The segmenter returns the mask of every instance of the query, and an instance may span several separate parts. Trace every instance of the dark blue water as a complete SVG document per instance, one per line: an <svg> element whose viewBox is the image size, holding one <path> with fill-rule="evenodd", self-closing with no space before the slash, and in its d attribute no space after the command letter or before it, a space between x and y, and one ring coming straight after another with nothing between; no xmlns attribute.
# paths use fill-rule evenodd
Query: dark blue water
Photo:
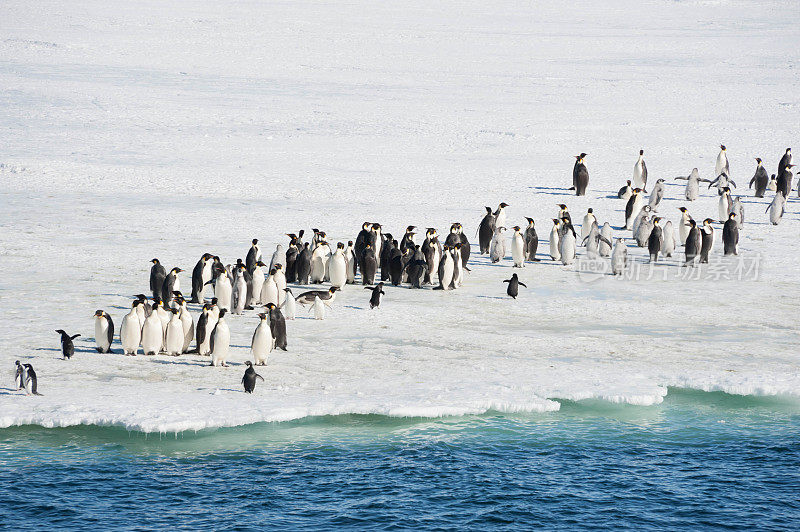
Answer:
<svg viewBox="0 0 800 532"><path fill-rule="evenodd" d="M340 527L360 529L614 528L643 529L707 528L796 530L800 523L800 407L791 401L671 390L664 404L653 407L610 406L598 403L565 404L561 412L546 414L494 415L426 420L393 419L376 416L341 416L177 435L147 436L115 428L83 427L56 429L25 427L0 430L0 523L19 530L58 528L193 529L239 530L263 528L314 529Z"/></svg>

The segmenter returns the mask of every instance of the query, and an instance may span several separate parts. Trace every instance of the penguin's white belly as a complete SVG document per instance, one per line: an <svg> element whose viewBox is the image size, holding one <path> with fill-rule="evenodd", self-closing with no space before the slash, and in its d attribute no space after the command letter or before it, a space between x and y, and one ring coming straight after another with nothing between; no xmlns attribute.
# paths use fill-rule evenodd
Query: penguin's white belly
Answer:
<svg viewBox="0 0 800 532"><path fill-rule="evenodd" d="M286 298L286 294L285 289L287 285L285 275L282 270L278 270L273 277L273 279L276 285L278 298L278 306L282 305Z"/></svg>
<svg viewBox="0 0 800 532"><path fill-rule="evenodd" d="M615 275L621 274L624 270L625 264L625 255L622 248L618 246L618 247L614 249L611 262L612 262L612 273Z"/></svg>
<svg viewBox="0 0 800 532"><path fill-rule="evenodd" d="M211 354L212 360L212 364L216 366L227 363L226 362L229 350L230 334L228 326L224 322L217 325L214 331L214 349Z"/></svg>
<svg viewBox="0 0 800 532"><path fill-rule="evenodd" d="M569 265L573 263L575 256L575 237L570 230L562 238L560 244L560 252L562 264Z"/></svg>
<svg viewBox="0 0 800 532"><path fill-rule="evenodd" d="M157 316L147 319L145 322L142 333L142 346L144 354L156 354L160 352L163 344L163 338L160 320Z"/></svg>
<svg viewBox="0 0 800 532"><path fill-rule="evenodd" d="M629 187L627 187L622 195L620 199L626 201L631 197L632 193L632 189Z"/></svg>
<svg viewBox="0 0 800 532"><path fill-rule="evenodd" d="M323 282L325 274L324 257L318 255L313 257L311 262L310 281L312 283Z"/></svg>
<svg viewBox="0 0 800 532"><path fill-rule="evenodd" d="M187 310L182 310L180 317L184 338L182 353L187 352L190 344L194 337L194 324L193 320L191 316Z"/></svg>
<svg viewBox="0 0 800 532"><path fill-rule="evenodd" d="M674 251L675 248L674 231L670 221L664 227L662 232L663 236L661 247L661 253L665 256L670 257Z"/></svg>
<svg viewBox="0 0 800 532"><path fill-rule="evenodd" d="M493 238L490 245L490 258L492 262L498 262L504 258L506 253L505 248L505 238L497 234Z"/></svg>
<svg viewBox="0 0 800 532"><path fill-rule="evenodd" d="M330 261L329 274L331 286L339 288L343 287L347 281L346 262L342 254L334 254Z"/></svg>
<svg viewBox="0 0 800 532"><path fill-rule="evenodd" d="M217 303L220 309L230 310L232 301L232 286L226 276L223 276L217 280L215 291L215 296L218 300Z"/></svg>
<svg viewBox="0 0 800 532"><path fill-rule="evenodd" d="M178 355L182 353L184 339L183 328L182 324L180 320L171 320L167 328L165 351L171 355Z"/></svg>
<svg viewBox="0 0 800 532"><path fill-rule="evenodd" d="M233 311L234 314L241 314L243 311L245 306L247 293L247 285L245 280L243 276L240 276L237 280L234 295L234 302L235 300Z"/></svg>
<svg viewBox="0 0 800 532"><path fill-rule="evenodd" d="M257 305L260 301L261 293L265 279L262 271L260 267L254 270L252 281L252 301L249 303L253 306Z"/></svg>
<svg viewBox="0 0 800 532"><path fill-rule="evenodd" d="M560 238L558 234L557 228L554 226L553 230L551 230L549 242L550 252L551 259L555 261L560 260L561 255L560 252Z"/></svg>
<svg viewBox="0 0 800 532"><path fill-rule="evenodd" d="M445 290L450 289L450 285L452 284L454 271L454 263L451 257L447 257L445 261L442 274L441 284Z"/></svg>
<svg viewBox="0 0 800 532"><path fill-rule="evenodd" d="M273 278L269 277L265 282L262 289L261 298L261 304L266 305L269 303L274 303L272 304L278 305L278 293L277 286Z"/></svg>
<svg viewBox="0 0 800 532"><path fill-rule="evenodd" d="M314 301L313 306L314 315L316 320L320 320L324 319L325 315L325 308L323 302L318 298L320 297L315 297Z"/></svg>
<svg viewBox="0 0 800 532"><path fill-rule="evenodd" d="M634 223L641 211L643 206L643 200L641 199L641 195L639 195L632 206L630 217L626 221L626 229L634 229Z"/></svg>
<svg viewBox="0 0 800 532"><path fill-rule="evenodd" d="M611 255L612 251L611 245L601 240L599 243L599 254L603 257L608 257ZM610 226L607 221L603 226L601 230L601 236L611 243L613 235L612 231Z"/></svg>
<svg viewBox="0 0 800 532"><path fill-rule="evenodd" d="M141 337L141 331L139 327L138 318L128 314L123 319L120 331L120 339L122 344L123 350L125 354L135 354L140 343ZM159 322L159 338L161 334L161 328Z"/></svg>
<svg viewBox="0 0 800 532"><path fill-rule="evenodd" d="M140 330L144 325L146 317L146 314L144 309L142 305L138 305L136 308L137 312L136 313L139 323Z"/></svg>
<svg viewBox="0 0 800 532"><path fill-rule="evenodd" d="M102 350L105 351L111 346L108 340L108 323L106 319L95 319L95 338L97 346ZM138 322L138 315L137 320Z"/></svg>
<svg viewBox="0 0 800 532"><path fill-rule="evenodd" d="M296 303L294 297L290 296L287 296L284 304L282 308L285 319L295 320L296 311Z"/></svg>
<svg viewBox="0 0 800 532"><path fill-rule="evenodd" d="M685 196L688 201L694 201L698 198L699 194L699 183L697 180L689 179L686 187Z"/></svg>
<svg viewBox="0 0 800 532"><path fill-rule="evenodd" d="M514 236L512 243L512 257L515 267L524 267L524 243L523 239L521 235L518 234Z"/></svg>
<svg viewBox="0 0 800 532"><path fill-rule="evenodd" d="M637 162L634 167L633 178L634 188L644 188L645 183L643 179L643 168L641 163Z"/></svg>
<svg viewBox="0 0 800 532"><path fill-rule="evenodd" d="M254 334L251 346L251 351L255 364L261 365L266 363L269 354L273 348L274 341L273 340L269 323L266 319L260 322L255 331Z"/></svg>

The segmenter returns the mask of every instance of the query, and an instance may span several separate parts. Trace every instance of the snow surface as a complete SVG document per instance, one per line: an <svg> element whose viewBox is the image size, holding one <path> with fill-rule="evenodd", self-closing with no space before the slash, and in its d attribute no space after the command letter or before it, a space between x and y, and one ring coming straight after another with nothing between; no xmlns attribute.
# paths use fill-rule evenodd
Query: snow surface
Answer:
<svg viewBox="0 0 800 532"><path fill-rule="evenodd" d="M8 2L0 5L0 127L3 133L0 238L2 315L0 353L6 384L0 391L0 425L115 424L142 431L179 431L341 413L425 416L555 410L561 400L597 399L640 405L660 403L669 385L742 394L800 394L797 311L798 199L792 197L780 226L767 225L766 204L744 192L759 155L772 174L785 147L797 144L799 121L797 3L735 1L503 2L154 2ZM536 218L543 260L557 203L566 202L578 227L588 206L616 228L623 224L624 205L615 192L631 175L638 150L644 147L651 180L670 179L660 213L677 223L684 183L670 180L698 166L703 177L712 177L719 143L727 144L732 173L747 209L739 252L745 261L760 258L758 273L734 280L705 278L717 266L734 267L735 259L722 259L719 231L712 261L695 281L676 277L681 252L647 280L644 249L629 250L644 272L640 279L615 279L544 260L517 272L528 287L512 302L501 282L512 274L510 257L496 266L476 254L462 289L449 293L388 287L381 309L370 311L361 285L346 287L323 322L304 314L288 324L289 352L273 352L253 396L242 394L240 382L257 318L250 312L228 318L232 333L231 368L210 368L202 357L100 355L93 351L93 312L105 308L119 326L133 294L147 291L150 258L189 270L180 277L185 288L197 258L207 250L230 262L246 254L251 237L260 238L267 258L285 233L320 226L332 242L354 239L363 221L377 221L397 236L407 224L446 229L459 220L472 240L485 206L507 201L509 226ZM34 364L43 397L28 397L12 389L14 359ZM591 178L586 198L569 194L573 156L584 151ZM712 189L688 207L695 219L717 216L717 195ZM57 328L80 334L73 360L61 361Z"/></svg>

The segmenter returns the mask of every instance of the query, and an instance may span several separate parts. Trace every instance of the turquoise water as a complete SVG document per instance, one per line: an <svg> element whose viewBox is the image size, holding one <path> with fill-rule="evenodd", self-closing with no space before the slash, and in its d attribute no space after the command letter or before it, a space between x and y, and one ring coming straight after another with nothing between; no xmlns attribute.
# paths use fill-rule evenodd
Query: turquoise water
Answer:
<svg viewBox="0 0 800 532"><path fill-rule="evenodd" d="M103 426L56 429L21 427L0 430L0 522L19 530L59 528L193 529L242 530L259 528L310 529L341 527L361 529L511 528L664 528L793 529L800 524L800 405L788 399L743 397L672 389L662 405L651 407L618 406L595 402L565 403L560 413L514 415L500 414L438 419L400 419L375 416L339 416L175 435L146 435Z"/></svg>

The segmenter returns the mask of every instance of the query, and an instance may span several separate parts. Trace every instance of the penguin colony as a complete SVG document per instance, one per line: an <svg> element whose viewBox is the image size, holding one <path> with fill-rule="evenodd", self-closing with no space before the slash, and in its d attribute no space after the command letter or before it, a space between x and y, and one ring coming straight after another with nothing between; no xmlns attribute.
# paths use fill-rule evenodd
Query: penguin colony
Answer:
<svg viewBox="0 0 800 532"><path fill-rule="evenodd" d="M165 354L176 356L190 353L208 357L211 366L227 366L230 348L230 331L226 317L262 307L251 341L252 362L246 361L247 368L241 382L246 393L252 393L259 378L253 366L264 366L273 349L288 350L285 319L295 319L297 305L308 307L316 319L323 319L335 301L337 292L358 281L370 291L369 308L380 308L385 285L449 291L462 287L470 255L470 243L460 223L453 223L443 244L436 228L425 228L423 243L418 244L418 226L408 225L399 241L378 223L364 222L354 241L339 242L333 250L324 231L314 229L310 242L303 242L304 230L289 234L286 251L279 243L267 262L257 238L253 239L244 261L224 265L219 256L204 252L192 270L190 300L186 300L181 289L180 268L165 269L157 258L150 260L149 296L137 294L117 333L125 356ZM506 240L508 203L500 203L495 210L488 206L477 230L479 252L497 264L510 254L515 269L543 260L545 256L568 267L576 260L578 246L584 246L587 260L610 260L610 275L623 275L628 264L628 245L625 238L613 234L628 230L636 245L647 249L651 264L673 256L683 247L683 266L692 267L710 260L716 235L714 224L722 224L723 255L738 255L739 233L746 219L741 199L731 195L736 183L731 179L726 147L722 145L716 160L714 180L701 178L698 169L673 179L686 181L684 199L690 203L700 196L702 182L716 188L719 199L718 213L697 222L685 206L679 207L680 217L674 223L657 214L666 193L664 178L653 181L647 200L648 170L641 149L631 177L616 195L625 202L624 217L617 228L599 221L590 207L583 218L578 237L566 204L560 204L549 233L548 249L537 257L539 240L533 217L525 217L527 224L513 226L509 251ZM749 184L758 199L771 192L775 195L766 210L770 224L780 224L792 185L792 149L786 148L775 173L770 178L760 158L755 158L756 170ZM116 330L111 316L101 309L94 313L96 351L110 354ZM15 386L29 395L38 395L36 374L31 364L16 363ZM585 195L590 180L585 153L579 154L574 162L572 188L577 195ZM63 359L74 357L74 336L59 328ZM524 284L515 272L507 282L506 293L515 300ZM289 284L302 285L329 283L328 289L306 290L295 296ZM198 304L200 312L196 322L187 305Z"/></svg>

